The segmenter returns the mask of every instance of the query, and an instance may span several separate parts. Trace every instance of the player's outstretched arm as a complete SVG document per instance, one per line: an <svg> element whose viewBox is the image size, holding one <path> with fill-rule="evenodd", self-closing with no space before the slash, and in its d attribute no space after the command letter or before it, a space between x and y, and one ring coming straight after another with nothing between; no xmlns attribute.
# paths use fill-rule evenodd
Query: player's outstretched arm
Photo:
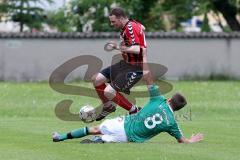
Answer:
<svg viewBox="0 0 240 160"><path fill-rule="evenodd" d="M130 53L139 54L140 50L140 46L138 45L133 45L129 47L122 45L124 46L120 46L120 50L121 52L125 52Z"/></svg>
<svg viewBox="0 0 240 160"><path fill-rule="evenodd" d="M188 139L183 137L179 139L178 140L179 143L195 143L203 140L203 134L199 133L194 135L193 135Z"/></svg>

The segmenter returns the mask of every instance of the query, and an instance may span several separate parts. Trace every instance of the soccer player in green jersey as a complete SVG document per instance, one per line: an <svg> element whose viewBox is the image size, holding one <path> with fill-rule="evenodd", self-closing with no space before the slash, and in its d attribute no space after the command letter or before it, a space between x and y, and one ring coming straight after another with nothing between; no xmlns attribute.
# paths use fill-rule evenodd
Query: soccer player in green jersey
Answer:
<svg viewBox="0 0 240 160"><path fill-rule="evenodd" d="M184 137L174 117L174 113L172 112L179 110L187 104L185 97L178 93L175 94L168 100L160 94L157 86L153 82L150 76L145 76L145 80L147 84L150 96L150 100L138 113L124 117L119 117L112 119L108 119L102 122L100 125L92 127L86 127L74 130L68 133L62 134L55 132L52 137L54 142L64 141L65 140L75 138L80 138L84 137L88 135L101 135L98 137L92 140L88 139L82 141L87 143L108 142L143 142L157 135L162 132L167 132L172 136L176 138L179 143L192 143L200 141L203 139L203 135L200 133L193 135L188 139Z"/></svg>

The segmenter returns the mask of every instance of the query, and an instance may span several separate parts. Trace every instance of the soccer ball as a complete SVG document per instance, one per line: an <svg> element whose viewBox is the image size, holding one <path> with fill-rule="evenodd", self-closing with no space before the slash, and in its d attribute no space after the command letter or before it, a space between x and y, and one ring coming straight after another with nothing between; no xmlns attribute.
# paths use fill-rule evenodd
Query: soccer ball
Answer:
<svg viewBox="0 0 240 160"><path fill-rule="evenodd" d="M84 122L87 123L93 122L96 118L96 112L94 107L87 105L85 106L84 106L80 109L79 114L80 119Z"/></svg>

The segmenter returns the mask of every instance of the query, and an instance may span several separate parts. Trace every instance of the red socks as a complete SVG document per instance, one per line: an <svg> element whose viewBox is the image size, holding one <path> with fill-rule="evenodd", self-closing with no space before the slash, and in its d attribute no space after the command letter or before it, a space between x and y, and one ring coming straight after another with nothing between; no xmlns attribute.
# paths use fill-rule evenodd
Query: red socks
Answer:
<svg viewBox="0 0 240 160"><path fill-rule="evenodd" d="M111 100L123 108L129 111L132 107L133 106L123 95L118 92L116 92L116 96Z"/></svg>
<svg viewBox="0 0 240 160"><path fill-rule="evenodd" d="M133 105L123 96L123 95L118 92L116 92L116 95L111 101L115 102L117 104L123 108L129 111L129 109L130 111ZM104 95L104 90L106 87L106 86L104 83L98 86L95 86L95 89L97 93L103 104L104 104L109 101Z"/></svg>
<svg viewBox="0 0 240 160"><path fill-rule="evenodd" d="M109 101L104 95L104 90L106 87L105 83L102 84L98 86L95 86L95 89L97 93L103 104L104 104Z"/></svg>

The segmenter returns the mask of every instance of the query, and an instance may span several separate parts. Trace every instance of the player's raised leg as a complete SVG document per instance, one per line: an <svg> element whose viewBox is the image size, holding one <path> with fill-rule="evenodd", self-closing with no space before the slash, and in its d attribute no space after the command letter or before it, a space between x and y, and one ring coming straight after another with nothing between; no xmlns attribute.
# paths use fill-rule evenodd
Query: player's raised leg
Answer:
<svg viewBox="0 0 240 160"><path fill-rule="evenodd" d="M107 97L109 101L110 100L114 102L120 106L128 111L129 111L130 114L138 112L137 111L137 107L130 102L129 101L128 99L124 97L121 93L117 92L110 84L105 88L104 93L105 97Z"/></svg>
<svg viewBox="0 0 240 160"><path fill-rule="evenodd" d="M98 121L104 118L110 113L115 111L116 109L114 104L115 103L118 105L123 108L129 111L130 114L135 113L136 113L138 109L121 94L117 91L112 86L108 84L107 85L104 83L108 82L112 83L112 81L117 74L116 75L112 73L110 72L112 72L119 69L121 67L120 63L118 63L104 69L99 73L93 76L92 79L93 84L97 93L103 104L103 109L102 113L98 116L96 120ZM121 74L120 70L118 73L120 72ZM113 102L115 102L114 103L110 103Z"/></svg>
<svg viewBox="0 0 240 160"><path fill-rule="evenodd" d="M102 102L103 106L102 113L99 115L98 116L96 120L100 120L102 119L109 114L113 112L115 112L116 108L115 104L110 101L109 100L104 94L104 91L106 87L106 82L109 81L110 75L110 67L108 67L101 71L101 73L98 73L92 77L92 82L98 95Z"/></svg>
<svg viewBox="0 0 240 160"><path fill-rule="evenodd" d="M102 73L99 73L95 74L92 78L92 82L98 95L101 100L103 104L107 102L108 100L104 95L104 89L106 88L106 84L105 84L108 80Z"/></svg>

